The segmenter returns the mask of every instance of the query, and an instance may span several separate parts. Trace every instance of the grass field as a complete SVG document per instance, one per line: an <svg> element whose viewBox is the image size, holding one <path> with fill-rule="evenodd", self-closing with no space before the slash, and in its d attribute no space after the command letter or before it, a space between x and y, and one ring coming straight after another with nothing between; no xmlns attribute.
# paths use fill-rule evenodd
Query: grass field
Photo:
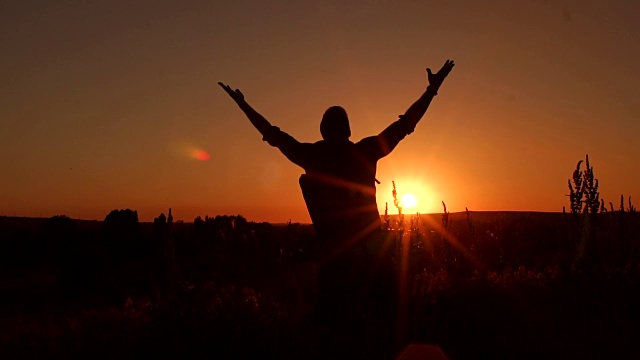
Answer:
<svg viewBox="0 0 640 360"><path fill-rule="evenodd" d="M48 219L0 218L1 253L0 292L0 346L5 356L70 355L152 355L176 357L255 358L316 358L333 335L312 320L317 292L318 269L313 253L316 240L311 226L302 224L273 225L248 222L239 216L220 216L189 223L147 223L109 228L102 222L77 221L62 217ZM403 344L415 342L438 344L450 358L586 358L640 355L634 342L640 333L640 270L638 266L639 218L636 213L616 212L593 215L525 212L472 212L405 216L403 231L393 230L399 228L396 217L391 217L389 234L396 239L395 260L403 276L404 309L400 328ZM367 353L367 339L353 335L355 352ZM382 347L397 350L391 338L388 344L370 344Z"/></svg>

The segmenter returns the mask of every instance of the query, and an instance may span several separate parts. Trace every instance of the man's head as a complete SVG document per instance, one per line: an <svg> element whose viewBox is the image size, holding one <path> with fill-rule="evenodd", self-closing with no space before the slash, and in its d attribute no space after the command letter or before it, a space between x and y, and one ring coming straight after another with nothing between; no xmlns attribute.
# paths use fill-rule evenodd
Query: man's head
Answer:
<svg viewBox="0 0 640 360"><path fill-rule="evenodd" d="M348 117L345 109L339 106L332 106L325 111L320 126L321 134L324 140L348 140L351 134Z"/></svg>

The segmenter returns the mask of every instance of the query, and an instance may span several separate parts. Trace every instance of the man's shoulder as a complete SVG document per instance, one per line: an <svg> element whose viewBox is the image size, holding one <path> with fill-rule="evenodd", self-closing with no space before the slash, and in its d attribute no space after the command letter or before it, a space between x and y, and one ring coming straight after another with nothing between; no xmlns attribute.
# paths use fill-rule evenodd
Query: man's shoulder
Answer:
<svg viewBox="0 0 640 360"><path fill-rule="evenodd" d="M366 147L370 146L375 145L378 143L378 137L376 136L368 136L370 137L366 137L357 142L355 145L359 147Z"/></svg>

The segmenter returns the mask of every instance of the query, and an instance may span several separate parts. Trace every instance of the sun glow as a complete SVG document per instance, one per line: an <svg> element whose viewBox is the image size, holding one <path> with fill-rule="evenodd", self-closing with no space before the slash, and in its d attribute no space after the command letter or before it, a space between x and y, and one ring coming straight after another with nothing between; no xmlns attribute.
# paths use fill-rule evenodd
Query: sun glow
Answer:
<svg viewBox="0 0 640 360"><path fill-rule="evenodd" d="M416 197L412 194L405 194L401 199L402 206L407 209L412 209L417 206L418 201Z"/></svg>
<svg viewBox="0 0 640 360"><path fill-rule="evenodd" d="M437 190L428 182L424 180L416 178L401 178L395 182L397 193L397 199L401 207L404 214L415 213L427 214L438 213L442 211L441 196ZM394 205L394 198L392 193L393 187L391 181L380 184L376 194L380 214L384 214L386 206L388 214L397 214L397 209Z"/></svg>

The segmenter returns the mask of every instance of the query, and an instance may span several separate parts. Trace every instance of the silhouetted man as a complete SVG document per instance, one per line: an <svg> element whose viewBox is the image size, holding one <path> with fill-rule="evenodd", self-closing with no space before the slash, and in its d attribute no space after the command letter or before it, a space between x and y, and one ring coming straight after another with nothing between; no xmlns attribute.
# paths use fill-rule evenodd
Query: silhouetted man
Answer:
<svg viewBox="0 0 640 360"><path fill-rule="evenodd" d="M429 85L423 95L396 121L378 135L365 138L356 143L350 141L351 132L347 113L342 107L334 106L327 109L322 118L320 129L323 140L313 143L301 143L288 134L273 126L246 102L240 90L232 90L228 85L218 83L237 104L269 144L278 148L290 160L304 169L306 174L302 176L300 182L308 209L317 233L326 241L330 241L337 250L348 247L356 243L381 225L375 195L375 178L377 161L389 154L404 137L413 132L417 124L423 116L442 83L454 66L454 62L448 59L438 73L434 74L427 68Z"/></svg>
<svg viewBox="0 0 640 360"><path fill-rule="evenodd" d="M246 102L240 90L232 90L228 85L218 83L237 104L268 143L276 147L290 160L306 170L299 180L304 198L316 231L321 240L324 255L321 260L319 307L324 307L323 316L335 317L344 323L346 317L353 316L363 302L380 301L380 307L393 307L393 267L380 264L386 261L382 255L372 256L368 253L371 243L383 241L385 236L378 236L381 225L375 194L375 178L377 161L389 154L405 136L412 133L454 65L453 61L448 60L436 74L427 69L429 85L420 98L397 120L378 135L365 138L356 143L350 141L351 132L347 113L342 107L333 106L326 110L319 125L323 140L313 143L301 143L269 122Z"/></svg>

